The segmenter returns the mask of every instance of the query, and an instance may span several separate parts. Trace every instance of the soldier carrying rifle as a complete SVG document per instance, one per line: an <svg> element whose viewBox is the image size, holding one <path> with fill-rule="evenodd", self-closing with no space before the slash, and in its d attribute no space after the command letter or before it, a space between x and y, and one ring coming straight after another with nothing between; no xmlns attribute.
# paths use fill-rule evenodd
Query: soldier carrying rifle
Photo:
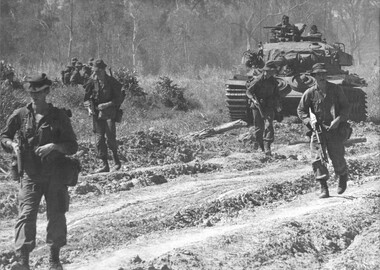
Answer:
<svg viewBox="0 0 380 270"><path fill-rule="evenodd" d="M280 99L277 80L273 77L277 72L277 67L274 61L266 61L266 63L262 70L262 74L252 81L247 84L247 89L246 94L251 103L253 118L253 136L255 139L255 148L260 147L265 154L269 156L271 155L271 145L274 140L274 133L273 122L276 109L279 113L281 109Z"/></svg>
<svg viewBox="0 0 380 270"><path fill-rule="evenodd" d="M316 84L305 91L301 99L297 109L298 115L305 125L312 131L311 140L311 149L314 160L312 166L316 180L320 182L321 188L320 198L325 198L329 197L329 192L327 182L329 175L326 165L328 161L327 153L331 160L334 168L335 174L339 176L339 181L337 193L342 194L346 190L348 177L348 173L346 161L344 157L345 149L343 144L348 138L352 130L347 122L349 114L349 103L340 86L331 83L326 80L327 76L327 71L323 63L318 63L312 66L311 74L316 80Z"/></svg>

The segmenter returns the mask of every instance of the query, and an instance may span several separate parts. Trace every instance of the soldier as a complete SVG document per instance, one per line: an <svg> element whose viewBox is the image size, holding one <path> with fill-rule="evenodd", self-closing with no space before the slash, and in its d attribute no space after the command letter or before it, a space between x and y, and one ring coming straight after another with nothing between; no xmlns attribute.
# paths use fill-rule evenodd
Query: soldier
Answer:
<svg viewBox="0 0 380 270"><path fill-rule="evenodd" d="M309 37L313 40L319 40L320 42L322 35L318 30L316 25L312 25L308 34L308 38Z"/></svg>
<svg viewBox="0 0 380 270"><path fill-rule="evenodd" d="M83 65L81 62L77 61L75 64L75 69L71 74L70 80L70 84L76 86L74 85L83 84L83 79L81 74L80 71L82 69Z"/></svg>
<svg viewBox="0 0 380 270"><path fill-rule="evenodd" d="M267 155L271 156L271 145L274 140L274 133L273 122L275 111L280 112L281 108L279 92L277 80L273 77L277 72L277 67L274 61L271 60L266 62L261 75L251 82L248 85L246 93L251 102L251 105L253 117L253 136L255 139L255 148L260 147L263 152Z"/></svg>
<svg viewBox="0 0 380 270"><path fill-rule="evenodd" d="M44 73L28 80L30 86L27 90L31 96L32 102L25 106L14 111L9 117L0 137L2 147L8 152L21 152L21 158L26 176L20 177L19 203L19 215L15 229L16 233L15 248L19 256L19 261L13 265L11 269L29 270L29 254L36 246L36 224L38 208L43 195L47 205L47 232L46 241L50 249L50 270L63 269L59 258L60 248L66 244L67 232L65 213L68 209L69 199L67 187L61 180L61 174L57 172L60 165L58 160L66 155L71 155L77 152L78 144L70 120L63 110L57 108L46 101L52 82Z"/></svg>
<svg viewBox="0 0 380 270"><path fill-rule="evenodd" d="M282 19L282 23L277 24L276 26L281 27L281 36L286 36L287 33L293 33L295 31L295 27L294 25L289 23L289 17L287 15L283 15Z"/></svg>
<svg viewBox="0 0 380 270"><path fill-rule="evenodd" d="M334 167L335 174L339 176L338 194L342 194L346 189L347 185L348 173L345 157L344 159L345 149L343 143L349 136L347 126L347 122L349 114L349 103L340 86L327 82L326 78L327 72L324 63L318 63L313 65L311 73L316 80L316 84L305 91L301 99L297 109L298 115L305 125L313 132L311 138L311 147L312 155L315 155L312 165L316 180L320 182L321 190L320 198L325 198L329 197L329 192L327 182L329 176L328 171L319 153L321 145L316 142L316 136L315 132L318 124L324 134L322 142L325 147Z"/></svg>
<svg viewBox="0 0 380 270"><path fill-rule="evenodd" d="M105 69L107 65L100 58L94 62L94 73L85 86L85 92L84 103L93 119L94 130L97 137L96 143L98 158L102 159L102 167L96 171L96 173L105 172L109 172L110 168L108 162L108 148L112 151L113 155L114 163L113 171L121 169L121 163L119 159L117 151L116 132L116 126L115 121L117 113L123 99L121 90L122 86L115 78L107 75ZM107 141L106 143L105 137L107 137Z"/></svg>
<svg viewBox="0 0 380 270"><path fill-rule="evenodd" d="M86 65L84 65L81 70L80 72L83 79L83 85L85 85L87 83L91 76L92 72L92 70L90 66Z"/></svg>

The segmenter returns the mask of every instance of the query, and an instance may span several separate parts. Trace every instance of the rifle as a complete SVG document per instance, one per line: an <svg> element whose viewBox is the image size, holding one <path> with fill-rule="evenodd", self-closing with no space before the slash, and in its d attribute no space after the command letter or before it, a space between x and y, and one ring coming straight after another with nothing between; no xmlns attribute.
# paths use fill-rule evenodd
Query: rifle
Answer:
<svg viewBox="0 0 380 270"><path fill-rule="evenodd" d="M325 164L329 162L326 150L326 144L325 133L323 125L317 122L316 122L315 127L311 126L312 130L313 128L313 133L315 134L317 141L320 146L319 154L320 156L321 162ZM309 111L310 119L317 121L316 120L316 116L312 111L310 107L309 109Z"/></svg>
<svg viewBox="0 0 380 270"><path fill-rule="evenodd" d="M326 164L329 163L327 154L326 149L326 141L324 131L324 129L322 125L318 123L316 123L314 132L318 143L320 146L319 154L321 159L322 163Z"/></svg>

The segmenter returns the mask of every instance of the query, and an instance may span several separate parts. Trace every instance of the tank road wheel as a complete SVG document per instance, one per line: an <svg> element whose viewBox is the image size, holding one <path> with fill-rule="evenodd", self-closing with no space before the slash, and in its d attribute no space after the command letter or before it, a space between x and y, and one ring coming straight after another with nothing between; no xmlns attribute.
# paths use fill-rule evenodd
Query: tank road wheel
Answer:
<svg viewBox="0 0 380 270"><path fill-rule="evenodd" d="M239 79L231 79L226 82L226 100L228 111L229 109L229 114L231 121L239 120L240 119L247 122L250 126L252 123L252 116L250 108L249 109L248 99L246 95L246 83L249 77L239 77Z"/></svg>
<svg viewBox="0 0 380 270"><path fill-rule="evenodd" d="M367 117L367 116L366 93L361 89L347 86L343 86L343 90L350 104L350 114L349 119L355 122L365 121Z"/></svg>

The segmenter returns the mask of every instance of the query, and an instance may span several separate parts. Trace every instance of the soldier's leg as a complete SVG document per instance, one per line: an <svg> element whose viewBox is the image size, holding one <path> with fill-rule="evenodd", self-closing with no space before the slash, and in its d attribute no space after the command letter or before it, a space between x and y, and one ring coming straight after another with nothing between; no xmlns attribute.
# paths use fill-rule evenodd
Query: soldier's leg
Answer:
<svg viewBox="0 0 380 270"><path fill-rule="evenodd" d="M251 132L252 132L256 142L258 144L262 151L264 151L263 137L264 131L264 120L259 111L260 110L254 109L252 109L253 121L253 127L251 128Z"/></svg>
<svg viewBox="0 0 380 270"><path fill-rule="evenodd" d="M39 185L34 183L29 179L23 179L21 180L19 193L18 197L19 203L19 214L17 222L15 228L15 247L16 251L20 256L20 265L29 265L29 253L35 248L36 242L36 226L37 216L38 210L42 195L42 189Z"/></svg>
<svg viewBox="0 0 380 270"><path fill-rule="evenodd" d="M109 148L112 152L115 165L114 166L112 169L115 170L119 170L121 167L121 163L119 159L118 154L117 147L118 149L116 138L116 124L114 120L112 119L108 119L107 121L106 132L107 140L107 144Z"/></svg>
<svg viewBox="0 0 380 270"><path fill-rule="evenodd" d="M265 114L265 124L264 139L263 137L264 143L264 148L265 152L267 155L271 155L271 144L273 143L274 139L274 129L273 125L274 111L270 112Z"/></svg>
<svg viewBox="0 0 380 270"><path fill-rule="evenodd" d="M338 194L342 194L346 190L347 186L348 174L348 170L346 161L344 157L345 153L345 148L343 142L343 140L339 134L337 130L330 130L326 135L328 139L327 146L327 150L331 160L334 168L335 174L339 176Z"/></svg>
<svg viewBox="0 0 380 270"><path fill-rule="evenodd" d="M59 183L57 183L56 179L51 179L51 182L46 184L44 192L46 201L47 209L47 221L48 219L47 230L46 242L50 249L50 256L49 260L50 266L58 267L60 264L59 253L62 246L66 245L67 239L67 227L65 214L68 210L69 206L69 196L67 187Z"/></svg>
<svg viewBox="0 0 380 270"><path fill-rule="evenodd" d="M102 167L95 171L96 173L109 172L108 157L108 151L105 136L106 134L107 124L106 120L104 120L98 119L94 121L96 136L96 141L97 155L102 161Z"/></svg>
<svg viewBox="0 0 380 270"><path fill-rule="evenodd" d="M106 120L103 120L99 119L95 121L94 122L95 126L96 138L96 142L97 154L98 158L103 159L107 158L107 150L106 139L105 137L107 125Z"/></svg>

